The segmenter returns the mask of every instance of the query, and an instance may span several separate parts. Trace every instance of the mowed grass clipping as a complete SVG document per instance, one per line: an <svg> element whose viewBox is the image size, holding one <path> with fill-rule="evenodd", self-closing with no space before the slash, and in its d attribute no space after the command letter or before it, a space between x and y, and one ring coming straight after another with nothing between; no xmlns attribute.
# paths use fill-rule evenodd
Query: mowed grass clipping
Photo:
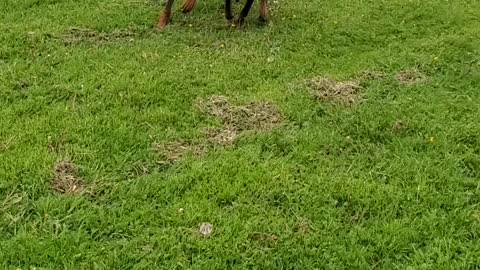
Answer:
<svg viewBox="0 0 480 270"><path fill-rule="evenodd" d="M182 1L177 0L171 24L160 32L153 29L164 1L94 0L3 0L0 4L0 240L0 267L7 269L365 269L472 269L480 267L480 117L480 1L406 0L271 1L271 21L266 25L257 22L258 2L241 30L224 22L222 1L200 1L192 14L185 15L178 11ZM243 2L234 5L237 14Z"/></svg>

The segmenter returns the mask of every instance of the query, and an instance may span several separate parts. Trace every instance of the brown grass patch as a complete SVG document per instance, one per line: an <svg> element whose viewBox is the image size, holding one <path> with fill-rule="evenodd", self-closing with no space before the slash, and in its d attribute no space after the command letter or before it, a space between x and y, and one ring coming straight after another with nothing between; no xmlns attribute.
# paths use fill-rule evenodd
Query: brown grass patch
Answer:
<svg viewBox="0 0 480 270"><path fill-rule="evenodd" d="M22 205L21 204L21 202L26 200L24 199L29 197L25 196L27 195L17 192L13 191L9 193L8 193L0 204L0 212L7 211L16 206Z"/></svg>
<svg viewBox="0 0 480 270"><path fill-rule="evenodd" d="M88 28L71 27L67 30L63 36L63 41L67 44L71 44L85 41L96 42L109 42L126 40L129 41L133 41L137 34L130 29L123 29L115 30L111 32L100 32L96 30Z"/></svg>
<svg viewBox="0 0 480 270"><path fill-rule="evenodd" d="M277 236L273 234L261 233L255 233L253 234L252 234L251 238L254 240L262 242L274 242L278 240L278 236Z"/></svg>
<svg viewBox="0 0 480 270"><path fill-rule="evenodd" d="M332 78L326 77L318 77L311 79L308 83L308 85L311 90L312 95L321 100L328 101L332 101L337 103L348 104L352 104L361 100L362 99L360 91L362 88L358 80L344 81L338 81Z"/></svg>
<svg viewBox="0 0 480 270"><path fill-rule="evenodd" d="M386 78L386 74L382 71L374 70L365 70L358 78L361 80L381 80Z"/></svg>
<svg viewBox="0 0 480 270"><path fill-rule="evenodd" d="M301 235L305 235L309 234L310 230L310 224L309 220L305 219L300 219L295 225L295 231L301 234Z"/></svg>
<svg viewBox="0 0 480 270"><path fill-rule="evenodd" d="M405 70L400 72L396 74L395 79L400 83L406 85L411 85L416 84L422 82L426 79L426 75L420 72L419 70L415 69L408 69L410 70Z"/></svg>
<svg viewBox="0 0 480 270"><path fill-rule="evenodd" d="M66 142L65 138L63 136L57 137L48 136L48 148L49 152L55 153L59 153L65 150L65 146L64 146Z"/></svg>
<svg viewBox="0 0 480 270"><path fill-rule="evenodd" d="M480 223L480 211L476 210L478 211L474 211L472 214L472 218L473 218L475 222Z"/></svg>
<svg viewBox="0 0 480 270"><path fill-rule="evenodd" d="M238 136L242 131L253 130L268 130L278 125L281 120L281 116L275 106L269 102L254 102L239 106L231 104L226 97L220 96L213 96L206 99L201 99L197 100L196 105L200 110L222 121L223 123L222 127L211 127L204 130L208 141L190 142L180 139L172 142L154 143L153 145L154 151L160 155L161 160L156 163L162 164L175 162L183 158L190 153L196 156L203 156L209 149L212 145L207 142L222 145L230 145L234 143Z"/></svg>
<svg viewBox="0 0 480 270"><path fill-rule="evenodd" d="M213 225L207 222L203 222L205 223L200 224L199 228L199 232L202 236L207 237L211 235L213 233L214 229Z"/></svg>
<svg viewBox="0 0 480 270"><path fill-rule="evenodd" d="M230 145L234 143L238 135L238 131L235 128L227 126L225 126L221 128L208 128L205 132L209 140L210 141L216 144L225 145Z"/></svg>
<svg viewBox="0 0 480 270"><path fill-rule="evenodd" d="M53 189L59 193L68 194L77 194L81 193L85 190L85 186L82 179L79 175L77 166L71 162L66 160L61 160L54 163L53 174L53 179L51 184Z"/></svg>
<svg viewBox="0 0 480 270"><path fill-rule="evenodd" d="M13 135L12 137L6 138L0 138L0 152L6 151L12 147L13 146L15 137Z"/></svg>
<svg viewBox="0 0 480 270"><path fill-rule="evenodd" d="M242 106L232 105L225 96L212 96L207 99L198 101L198 105L201 110L223 121L225 125L230 126L230 127L239 131L248 130L266 130L274 127L280 122L281 117L278 111L272 103L268 102L252 102Z"/></svg>
<svg viewBox="0 0 480 270"><path fill-rule="evenodd" d="M200 110L222 121L224 126L220 129L208 129L207 134L210 140L217 143L225 145L233 143L241 131L252 130L270 130L279 124L282 118L281 115L275 106L269 102L253 102L243 105L235 105L229 102L227 98L223 96L212 96L206 99L201 99L196 102Z"/></svg>
<svg viewBox="0 0 480 270"><path fill-rule="evenodd" d="M31 210L29 206L29 198L27 194L23 192L19 192L18 190L13 190L8 193L4 194L0 203L0 217L2 217L2 225L6 228L17 228L25 224L27 218L29 218L31 214Z"/></svg>
<svg viewBox="0 0 480 270"><path fill-rule="evenodd" d="M154 143L153 147L155 151L159 154L161 158L161 162L167 162L172 163L177 161L185 156L190 153L197 156L203 155L206 151L206 147L199 145L195 145L189 142L182 140L178 140L178 141L162 143Z"/></svg>
<svg viewBox="0 0 480 270"><path fill-rule="evenodd" d="M401 131L405 129L406 127L402 120L397 120L397 122L396 120L392 126L392 129L395 131Z"/></svg>

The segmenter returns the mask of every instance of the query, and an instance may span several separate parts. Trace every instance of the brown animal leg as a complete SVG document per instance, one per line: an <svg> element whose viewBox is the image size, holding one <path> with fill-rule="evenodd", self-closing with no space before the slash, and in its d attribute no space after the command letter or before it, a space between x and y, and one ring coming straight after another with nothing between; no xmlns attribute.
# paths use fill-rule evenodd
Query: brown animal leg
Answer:
<svg viewBox="0 0 480 270"><path fill-rule="evenodd" d="M254 1L255 0L247 0L247 1L244 7L238 17L236 21L237 25L240 26L243 24L244 20L244 19L248 14L251 8Z"/></svg>
<svg viewBox="0 0 480 270"><path fill-rule="evenodd" d="M184 13L188 13L193 10L194 7L196 3L196 0L185 0L183 5L181 9L182 12Z"/></svg>
<svg viewBox="0 0 480 270"><path fill-rule="evenodd" d="M171 10L174 0L168 0L166 6L163 11L157 24L156 23L156 28L160 29L164 27L168 24L170 18Z"/></svg>
<svg viewBox="0 0 480 270"><path fill-rule="evenodd" d="M267 22L268 20L268 0L261 0L260 5L260 13L259 20L262 22Z"/></svg>
<svg viewBox="0 0 480 270"><path fill-rule="evenodd" d="M233 19L231 3L231 0L225 0L225 15L226 19L230 21L231 20Z"/></svg>

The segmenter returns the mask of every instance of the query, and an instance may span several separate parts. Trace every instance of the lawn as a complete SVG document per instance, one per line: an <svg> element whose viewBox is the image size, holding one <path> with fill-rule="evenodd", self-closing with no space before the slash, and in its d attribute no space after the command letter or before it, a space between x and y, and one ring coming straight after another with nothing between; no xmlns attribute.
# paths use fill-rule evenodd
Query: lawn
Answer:
<svg viewBox="0 0 480 270"><path fill-rule="evenodd" d="M258 22L258 0L241 29L225 22L222 1L200 1L192 14L185 15L178 11L182 0L176 0L172 23L160 31L153 29L165 1L159 0L1 0L0 5L0 268L5 269L428 269L472 269L480 267L480 0L340 0L334 1L270 0L271 20L266 26ZM243 3L233 5L237 14Z"/></svg>

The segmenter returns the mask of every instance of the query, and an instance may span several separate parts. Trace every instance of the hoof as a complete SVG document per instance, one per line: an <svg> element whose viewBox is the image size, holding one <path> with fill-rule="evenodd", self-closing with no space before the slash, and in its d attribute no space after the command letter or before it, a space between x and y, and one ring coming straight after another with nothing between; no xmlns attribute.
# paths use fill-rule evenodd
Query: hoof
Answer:
<svg viewBox="0 0 480 270"><path fill-rule="evenodd" d="M236 20L235 18L235 24L237 27L241 27L243 25L244 21L244 17L240 16L238 16Z"/></svg>

